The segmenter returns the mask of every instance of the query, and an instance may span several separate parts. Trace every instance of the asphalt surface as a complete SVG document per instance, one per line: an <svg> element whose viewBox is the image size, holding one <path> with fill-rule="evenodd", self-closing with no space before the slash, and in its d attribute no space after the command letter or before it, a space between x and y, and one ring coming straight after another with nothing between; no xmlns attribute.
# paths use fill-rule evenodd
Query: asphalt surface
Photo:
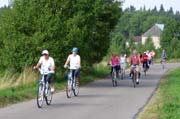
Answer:
<svg viewBox="0 0 180 119"><path fill-rule="evenodd" d="M142 76L140 80L140 84L135 88L134 88L131 80L126 76L126 79L122 80L118 80L118 87L112 87L111 79L107 78L100 80L94 82L80 88L80 93L78 97L73 97L67 100L65 92L61 92L54 95L52 105L48 106L44 105L43 109L38 109L36 104L36 100L32 100L7 107L0 109L0 119L133 119L138 118L138 114L143 108L153 94L159 83L160 78L170 69L177 67L180 67L180 64L175 64L166 64L166 69L162 70L162 68L160 64L153 65L148 72L146 77L142 73Z"/></svg>

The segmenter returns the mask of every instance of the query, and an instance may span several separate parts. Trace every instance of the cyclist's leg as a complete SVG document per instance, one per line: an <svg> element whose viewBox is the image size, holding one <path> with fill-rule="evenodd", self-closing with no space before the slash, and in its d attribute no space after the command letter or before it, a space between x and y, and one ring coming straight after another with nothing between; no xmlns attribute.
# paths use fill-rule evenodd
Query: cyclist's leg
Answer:
<svg viewBox="0 0 180 119"><path fill-rule="evenodd" d="M116 72L116 76L119 77L119 74L120 66L118 65L115 66Z"/></svg>
<svg viewBox="0 0 180 119"><path fill-rule="evenodd" d="M133 71L135 67L132 65L131 65L130 70L130 74L129 75L131 79L131 75L133 74Z"/></svg>
<svg viewBox="0 0 180 119"><path fill-rule="evenodd" d="M78 79L79 78L80 70L82 69L79 68L75 70L74 73L75 78Z"/></svg>
<svg viewBox="0 0 180 119"><path fill-rule="evenodd" d="M51 92L54 92L54 88L53 79L54 73L49 73L46 78L49 84L50 84Z"/></svg>
<svg viewBox="0 0 180 119"><path fill-rule="evenodd" d="M140 69L138 65L137 64L135 68L136 72L136 81L138 85L139 83L140 71Z"/></svg>

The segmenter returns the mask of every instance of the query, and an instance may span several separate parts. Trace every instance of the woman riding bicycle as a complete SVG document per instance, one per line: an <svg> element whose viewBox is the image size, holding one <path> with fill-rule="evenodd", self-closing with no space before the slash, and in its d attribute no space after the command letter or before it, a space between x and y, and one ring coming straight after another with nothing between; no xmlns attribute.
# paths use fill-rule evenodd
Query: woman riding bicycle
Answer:
<svg viewBox="0 0 180 119"><path fill-rule="evenodd" d="M126 56L125 52L122 52L120 58L120 67L123 72L120 73L123 73L124 77L125 76L126 62L127 62L126 57Z"/></svg>
<svg viewBox="0 0 180 119"><path fill-rule="evenodd" d="M79 77L77 76L79 76L81 65L81 59L79 55L78 54L78 48L74 47L72 50L72 54L69 55L65 63L64 67L66 68L69 63L70 65L70 69L73 70L73 76L75 76L77 80Z"/></svg>
<svg viewBox="0 0 180 119"><path fill-rule="evenodd" d="M41 69L45 72L47 72L47 78L46 76L48 83L49 83L51 88L51 92L54 92L54 87L52 79L55 72L55 66L54 59L53 58L49 56L49 54L48 50L43 50L42 53L43 56L40 57L39 61L35 67L34 65L34 69L36 69L40 67L41 65Z"/></svg>
<svg viewBox="0 0 180 119"><path fill-rule="evenodd" d="M136 50L135 51L134 49L133 54L130 58L130 66L131 64L130 71L130 78L132 73L133 75L133 71L136 70L136 77L137 75L136 79L136 83L139 84L140 71L140 67L139 66L141 63L140 56Z"/></svg>
<svg viewBox="0 0 180 119"><path fill-rule="evenodd" d="M112 53L112 55L110 59L109 64L111 64L111 75L114 67L115 69L117 73L117 75L120 69L119 57L114 53Z"/></svg>
<svg viewBox="0 0 180 119"><path fill-rule="evenodd" d="M162 52L161 59L161 63L164 62L165 63L167 56L166 52L165 51L164 49Z"/></svg>

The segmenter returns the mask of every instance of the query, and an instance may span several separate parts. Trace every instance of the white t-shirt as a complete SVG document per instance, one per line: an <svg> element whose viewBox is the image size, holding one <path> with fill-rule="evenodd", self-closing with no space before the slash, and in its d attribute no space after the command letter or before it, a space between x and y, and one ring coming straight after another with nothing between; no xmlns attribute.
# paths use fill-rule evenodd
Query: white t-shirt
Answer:
<svg viewBox="0 0 180 119"><path fill-rule="evenodd" d="M147 53L148 59L149 60L153 59L152 58L150 53Z"/></svg>
<svg viewBox="0 0 180 119"><path fill-rule="evenodd" d="M68 58L70 62L70 69L77 69L81 67L79 65L80 57L79 55L74 56L73 54L72 54L68 56Z"/></svg>
<svg viewBox="0 0 180 119"><path fill-rule="evenodd" d="M42 68L43 72L50 73L54 73L54 71L50 71L51 67L55 65L54 60L52 57L49 57L49 59L47 61L44 56L42 56L39 61L40 64L41 62L41 70Z"/></svg>
<svg viewBox="0 0 180 119"><path fill-rule="evenodd" d="M126 57L124 56L125 57L120 57L120 63L126 63Z"/></svg>

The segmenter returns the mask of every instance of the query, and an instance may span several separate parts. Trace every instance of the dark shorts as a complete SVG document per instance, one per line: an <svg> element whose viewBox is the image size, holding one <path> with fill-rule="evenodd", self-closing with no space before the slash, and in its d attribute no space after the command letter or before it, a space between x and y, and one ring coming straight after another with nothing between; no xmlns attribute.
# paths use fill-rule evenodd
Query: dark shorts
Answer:
<svg viewBox="0 0 180 119"><path fill-rule="evenodd" d="M143 62L143 68L149 68L148 62Z"/></svg>
<svg viewBox="0 0 180 119"><path fill-rule="evenodd" d="M74 78L74 75L77 79L79 77L80 71L82 69L79 68L77 69L72 69L72 75Z"/></svg>
<svg viewBox="0 0 180 119"><path fill-rule="evenodd" d="M120 70L120 65L116 65L118 66L112 66L111 69L111 73L113 70L114 67L116 71Z"/></svg>
<svg viewBox="0 0 180 119"><path fill-rule="evenodd" d="M53 83L53 79L54 73L50 73L46 75L45 76L46 82L47 80L49 84L52 84ZM40 80L42 77L41 75Z"/></svg>

